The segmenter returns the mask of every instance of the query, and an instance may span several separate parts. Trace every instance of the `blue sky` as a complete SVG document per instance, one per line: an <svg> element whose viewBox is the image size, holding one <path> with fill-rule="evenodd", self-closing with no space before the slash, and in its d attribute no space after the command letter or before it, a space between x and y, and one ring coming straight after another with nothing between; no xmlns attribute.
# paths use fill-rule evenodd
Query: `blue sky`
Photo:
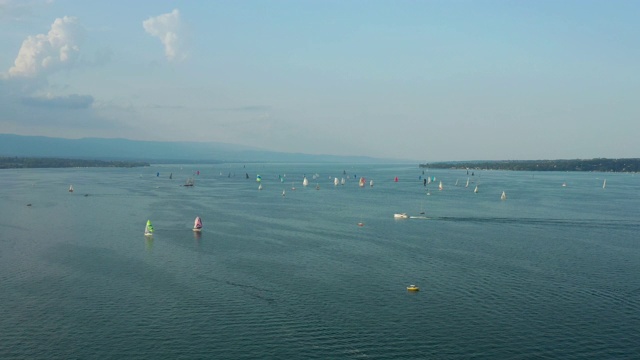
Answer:
<svg viewBox="0 0 640 360"><path fill-rule="evenodd" d="M0 0L0 133L65 137L115 137L139 140L227 142L278 151L316 154L355 155L433 161L483 159L544 159L640 156L640 26L638 1L236 1L126 1Z"/></svg>

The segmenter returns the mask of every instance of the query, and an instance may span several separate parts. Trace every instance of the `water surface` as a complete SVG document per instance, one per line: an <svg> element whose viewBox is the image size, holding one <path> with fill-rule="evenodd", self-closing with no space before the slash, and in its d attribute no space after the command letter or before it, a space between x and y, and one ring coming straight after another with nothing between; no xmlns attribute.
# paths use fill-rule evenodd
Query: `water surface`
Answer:
<svg viewBox="0 0 640 360"><path fill-rule="evenodd" d="M564 359L635 358L640 352L640 249L638 242L640 206L640 178L631 174L477 171L472 176L461 170L433 170L401 165L229 164L195 166L161 165L130 169L25 169L0 171L0 358L221 358L266 358L299 359L354 358L398 359L421 358L560 358ZM204 229L200 236L191 230L195 216L203 217ZM144 238L143 229L148 218L157 230L153 238ZM406 212L415 218L395 221L395 212ZM409 283L421 286L418 294L405 291ZM436 182L423 187L424 176L436 176ZM193 188L181 186L190 176L196 180ZM359 189L356 179L366 177L368 186ZM345 185L333 186L334 177L347 179ZM261 174L263 190L257 190L256 174ZM311 184L302 187L305 174ZM76 192L66 191L72 183Z"/></svg>

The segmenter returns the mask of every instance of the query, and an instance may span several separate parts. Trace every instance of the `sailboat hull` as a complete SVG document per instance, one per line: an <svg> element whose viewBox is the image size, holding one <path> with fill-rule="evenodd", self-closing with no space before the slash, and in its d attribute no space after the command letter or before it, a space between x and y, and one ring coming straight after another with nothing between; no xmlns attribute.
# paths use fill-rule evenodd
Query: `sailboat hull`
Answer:
<svg viewBox="0 0 640 360"><path fill-rule="evenodd" d="M200 228L193 228L193 231L196 232L200 232L203 230Z"/></svg>

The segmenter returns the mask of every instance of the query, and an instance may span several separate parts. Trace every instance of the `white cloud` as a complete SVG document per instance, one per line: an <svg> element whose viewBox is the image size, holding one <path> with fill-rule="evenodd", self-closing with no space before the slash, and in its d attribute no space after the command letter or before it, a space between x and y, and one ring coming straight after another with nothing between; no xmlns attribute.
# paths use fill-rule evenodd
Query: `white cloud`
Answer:
<svg viewBox="0 0 640 360"><path fill-rule="evenodd" d="M80 94L74 91L72 86L48 83L50 79L56 72L80 66L98 65L108 59L108 52L97 58L95 64L81 64L80 53L80 45L85 31L76 18L66 16L54 20L47 33L29 36L24 40L12 67L5 73L0 73L0 108L2 112L0 119L0 132L8 132L57 136L95 136L98 131L106 131L114 136L118 135L118 129L129 128L109 114L109 108L96 110L93 106L96 102L92 95ZM0 0L0 12L4 2Z"/></svg>
<svg viewBox="0 0 640 360"><path fill-rule="evenodd" d="M62 69L72 67L78 57L80 50L79 44L81 41L83 33L83 29L78 23L75 17L64 16L66 17L56 19L51 26L50 31L46 34L41 34L30 36L24 41L14 62L14 66L9 69L9 77L27 77L34 78L42 75L45 76Z"/></svg>
<svg viewBox="0 0 640 360"><path fill-rule="evenodd" d="M180 23L180 15L178 10L174 9L171 13L163 14L155 17L151 17L143 22L143 28L147 33L160 39L165 49L165 55L169 61L178 60L182 60L187 56L183 53L182 44L183 38L182 40L180 33L181 24Z"/></svg>

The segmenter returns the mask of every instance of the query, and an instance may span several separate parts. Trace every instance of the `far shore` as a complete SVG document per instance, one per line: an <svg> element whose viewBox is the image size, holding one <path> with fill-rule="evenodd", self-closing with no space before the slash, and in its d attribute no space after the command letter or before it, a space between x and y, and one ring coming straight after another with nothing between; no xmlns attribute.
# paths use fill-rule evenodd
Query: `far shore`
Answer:
<svg viewBox="0 0 640 360"><path fill-rule="evenodd" d="M622 158L618 159L596 158L595 159L553 160L516 160L474 161L446 162L439 162L420 164L419 167L424 168L484 170L502 170L525 171L575 171L598 172L627 172L634 173L640 171L640 158Z"/></svg>
<svg viewBox="0 0 640 360"><path fill-rule="evenodd" d="M135 161L120 161L100 160L78 159L55 158L33 157L0 157L0 169L33 168L63 168L86 167L123 167L125 168L151 166L148 162Z"/></svg>

